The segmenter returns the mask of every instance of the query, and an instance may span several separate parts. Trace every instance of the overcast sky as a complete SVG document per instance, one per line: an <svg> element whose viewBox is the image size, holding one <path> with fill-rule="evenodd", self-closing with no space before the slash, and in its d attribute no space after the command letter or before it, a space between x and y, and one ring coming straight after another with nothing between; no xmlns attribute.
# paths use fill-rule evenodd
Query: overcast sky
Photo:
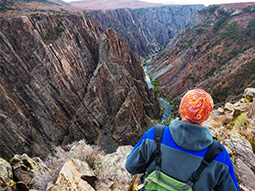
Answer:
<svg viewBox="0 0 255 191"><path fill-rule="evenodd" d="M206 6L213 4L221 4L228 3L245 2L254 2L255 0L140 0L142 1L154 3L164 3L168 4L166 3L173 4L204 4ZM64 0L65 2L76 1L80 1L78 0Z"/></svg>

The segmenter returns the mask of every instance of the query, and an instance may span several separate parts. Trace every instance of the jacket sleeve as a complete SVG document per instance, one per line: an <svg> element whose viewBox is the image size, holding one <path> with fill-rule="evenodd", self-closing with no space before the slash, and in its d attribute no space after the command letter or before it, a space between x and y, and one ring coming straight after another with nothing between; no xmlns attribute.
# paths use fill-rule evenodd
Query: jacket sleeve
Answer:
<svg viewBox="0 0 255 191"><path fill-rule="evenodd" d="M151 152L150 149L146 143L151 135L151 134L154 135L154 128L152 128L143 135L143 136L136 145L132 151L128 156L126 160L126 164L125 166L128 172L133 175L135 174L144 173L143 170L143 169L146 164L148 156L149 153Z"/></svg>
<svg viewBox="0 0 255 191"><path fill-rule="evenodd" d="M239 191L239 189L235 173L231 160L226 150L225 153L226 157L225 164L226 166L227 164L228 170L226 173L222 174L221 179L218 183L214 190L217 191L224 191L222 190L231 191Z"/></svg>

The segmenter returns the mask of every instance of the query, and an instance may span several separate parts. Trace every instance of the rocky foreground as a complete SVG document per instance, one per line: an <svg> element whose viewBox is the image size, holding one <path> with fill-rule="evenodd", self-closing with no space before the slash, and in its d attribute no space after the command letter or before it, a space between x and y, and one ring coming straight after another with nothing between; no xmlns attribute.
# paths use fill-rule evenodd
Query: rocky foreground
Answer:
<svg viewBox="0 0 255 191"><path fill-rule="evenodd" d="M26 154L20 155L15 155L8 163L5 159L0 159L0 190L12 191L39 190L55 191L60 190L84 190L88 191L101 190L99 191L108 190L114 191L121 190L131 190L132 184L134 178L125 170L125 159L132 149L132 146L120 146L116 152L107 155L100 151L99 147L89 145L83 140L69 145L66 148L56 147L55 152L51 154L43 161L39 157L31 158ZM255 153L254 155L255 143L255 88L247 88L242 99L236 103L226 103L225 106L213 111L210 117L203 125L209 127L213 136L218 138L228 151L232 159L240 188L245 191L255 190Z"/></svg>

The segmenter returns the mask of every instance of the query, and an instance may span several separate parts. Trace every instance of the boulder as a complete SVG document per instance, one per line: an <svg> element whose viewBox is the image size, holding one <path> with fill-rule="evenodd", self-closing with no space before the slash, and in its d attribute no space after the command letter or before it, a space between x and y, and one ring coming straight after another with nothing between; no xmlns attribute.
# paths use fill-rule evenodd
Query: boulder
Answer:
<svg viewBox="0 0 255 191"><path fill-rule="evenodd" d="M82 179L82 174L77 168L72 160L68 160L64 165L59 174L59 176L55 184L57 185L49 190L64 191L76 190L83 191L94 191L94 188L86 181Z"/></svg>
<svg viewBox="0 0 255 191"><path fill-rule="evenodd" d="M15 183L13 182L15 181L13 181L7 177L0 176L0 190L3 191L11 191L15 190L13 188Z"/></svg>
<svg viewBox="0 0 255 191"><path fill-rule="evenodd" d="M234 167L238 181L241 186L243 190L254 190L255 188L255 181L254 183L255 177L255 155L252 149L251 145L248 140L235 136L231 135L229 139L224 140L223 144L231 157Z"/></svg>
<svg viewBox="0 0 255 191"><path fill-rule="evenodd" d="M77 159L73 159L73 162L74 164L80 172L82 174L81 179L85 180L86 181L93 187L95 187L96 176L95 174L90 167L87 162L84 162Z"/></svg>
<svg viewBox="0 0 255 191"><path fill-rule="evenodd" d="M4 177L0 176L0 190L3 191L29 191L29 189L25 183L21 181L17 182L15 182L11 179L7 178L9 177Z"/></svg>
<svg viewBox="0 0 255 191"><path fill-rule="evenodd" d="M255 98L254 100L251 107L250 108L250 109L248 113L248 117L254 120L255 120Z"/></svg>
<svg viewBox="0 0 255 191"><path fill-rule="evenodd" d="M34 176L34 172L38 170L36 162L27 155L28 154L18 155L17 154L11 159L10 163L12 166L14 174L18 181L22 181L23 182L26 184L30 184Z"/></svg>
<svg viewBox="0 0 255 191"><path fill-rule="evenodd" d="M241 185L244 185L247 189L248 190L255 190L255 180L254 182L255 175L253 171L240 159L238 158L235 164L237 170L236 171L237 177L238 175L239 180L241 183Z"/></svg>
<svg viewBox="0 0 255 191"><path fill-rule="evenodd" d="M237 104L234 104L227 102L224 107L224 112L233 112L234 108L237 107Z"/></svg>
<svg viewBox="0 0 255 191"><path fill-rule="evenodd" d="M32 157L33 162L36 162L33 164L37 164L33 167L35 171L36 172L40 172L38 171L43 172L41 171L46 172L50 171L50 170L46 164L41 160L42 159L38 157L34 157L33 159Z"/></svg>
<svg viewBox="0 0 255 191"><path fill-rule="evenodd" d="M95 189L98 190L109 190L113 191L122 190L128 190L130 184L131 178L131 174L129 174L125 168L126 157L129 155L133 148L132 146L120 146L115 153L109 154L106 155L101 162L96 173L98 178Z"/></svg>
<svg viewBox="0 0 255 191"><path fill-rule="evenodd" d="M224 107L224 114L233 117L233 119L236 119L241 113L248 112L252 104L253 103L246 103L246 102L244 103L238 102L234 104L228 103L226 103Z"/></svg>
<svg viewBox="0 0 255 191"><path fill-rule="evenodd" d="M70 156L75 159L79 159L81 161L85 161L90 165L88 166L93 167L94 164L96 160L99 160L103 158L104 153L103 151L99 151L99 147L88 145L85 140L80 140L80 141L76 143L73 145L72 146L69 152Z"/></svg>
<svg viewBox="0 0 255 191"><path fill-rule="evenodd" d="M252 168L255 174L255 155L253 151L252 147L248 140L246 140L246 139L234 136L231 136L230 138L232 141L234 147L235 153L241 160L249 166L250 166L251 170Z"/></svg>
<svg viewBox="0 0 255 191"><path fill-rule="evenodd" d="M13 178L12 168L10 164L5 160L1 158L0 159L0 176L5 177L7 177L11 179Z"/></svg>

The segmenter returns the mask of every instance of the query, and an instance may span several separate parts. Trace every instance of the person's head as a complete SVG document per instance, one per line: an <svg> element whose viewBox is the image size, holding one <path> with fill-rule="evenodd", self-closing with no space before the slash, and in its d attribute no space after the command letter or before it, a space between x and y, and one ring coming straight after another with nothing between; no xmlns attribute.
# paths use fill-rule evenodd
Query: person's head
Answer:
<svg viewBox="0 0 255 191"><path fill-rule="evenodd" d="M181 101L179 109L179 112L182 118L182 121L189 122L197 124L201 124L203 122L208 119L212 111L214 105L213 104L213 100L211 96L205 91L201 89L195 89L188 91L184 96Z"/></svg>

